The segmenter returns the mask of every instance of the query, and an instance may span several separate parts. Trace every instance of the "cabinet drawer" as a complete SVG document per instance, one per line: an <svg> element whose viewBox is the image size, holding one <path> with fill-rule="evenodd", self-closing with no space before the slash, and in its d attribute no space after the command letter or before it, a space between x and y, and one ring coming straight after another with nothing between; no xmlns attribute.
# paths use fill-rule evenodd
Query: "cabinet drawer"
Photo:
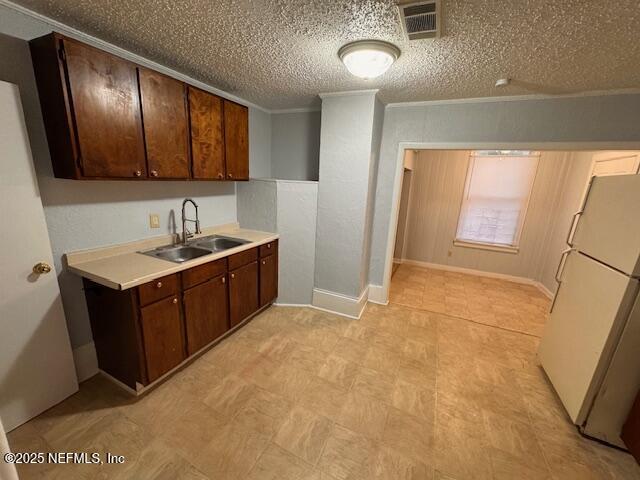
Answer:
<svg viewBox="0 0 640 480"><path fill-rule="evenodd" d="M183 289L187 289L204 282L210 279L223 274L226 273L227 267L227 262L226 258L218 260L201 265L182 272Z"/></svg>
<svg viewBox="0 0 640 480"><path fill-rule="evenodd" d="M256 261L258 257L258 248L254 248L233 255L228 258L228 263L230 271L241 267L249 263Z"/></svg>
<svg viewBox="0 0 640 480"><path fill-rule="evenodd" d="M178 274L172 274L155 280L151 282L138 286L140 305L144 306L169 296L174 295L178 292L179 288Z"/></svg>
<svg viewBox="0 0 640 480"><path fill-rule="evenodd" d="M279 241L275 240L262 245L259 248L259 253L261 258L268 256L272 254L276 251L277 251L278 246L278 242Z"/></svg>

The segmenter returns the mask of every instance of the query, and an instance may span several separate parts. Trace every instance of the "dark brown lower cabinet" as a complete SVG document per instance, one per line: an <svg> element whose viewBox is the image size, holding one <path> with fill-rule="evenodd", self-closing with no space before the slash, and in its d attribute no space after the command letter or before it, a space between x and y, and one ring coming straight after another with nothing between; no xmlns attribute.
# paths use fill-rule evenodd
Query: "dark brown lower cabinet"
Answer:
<svg viewBox="0 0 640 480"><path fill-rule="evenodd" d="M259 304L261 308L276 299L278 291L278 257L277 252L266 257L260 259L259 271L260 279L260 300Z"/></svg>
<svg viewBox="0 0 640 480"><path fill-rule="evenodd" d="M228 305L228 295L226 274L186 290L183 295L187 345L187 351L190 356L195 353L229 330Z"/></svg>
<svg viewBox="0 0 640 480"><path fill-rule="evenodd" d="M184 346L182 323L181 306L178 296L173 296L141 308L141 322L148 380L150 383L178 365L186 358Z"/></svg>
<svg viewBox="0 0 640 480"><path fill-rule="evenodd" d="M230 324L232 328L257 311L259 307L258 282L258 262L254 261L229 273Z"/></svg>
<svg viewBox="0 0 640 480"><path fill-rule="evenodd" d="M148 385L224 335L273 301L277 295L278 271L278 242L274 241L173 274L167 275L130 289L116 290L85 279L85 293L100 369L133 389Z"/></svg>

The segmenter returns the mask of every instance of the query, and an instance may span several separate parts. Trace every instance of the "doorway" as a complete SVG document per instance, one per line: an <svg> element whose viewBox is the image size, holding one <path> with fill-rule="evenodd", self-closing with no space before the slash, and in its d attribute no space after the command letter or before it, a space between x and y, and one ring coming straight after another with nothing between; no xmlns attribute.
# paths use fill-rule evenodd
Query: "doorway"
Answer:
<svg viewBox="0 0 640 480"><path fill-rule="evenodd" d="M555 275L574 213L579 210L589 179L594 175L637 173L640 160L639 152L492 149L494 150L453 150L411 149L404 152L393 257L394 273L390 280L389 303L403 305L538 337L542 332L556 287ZM406 166L408 156L411 160L410 170Z"/></svg>

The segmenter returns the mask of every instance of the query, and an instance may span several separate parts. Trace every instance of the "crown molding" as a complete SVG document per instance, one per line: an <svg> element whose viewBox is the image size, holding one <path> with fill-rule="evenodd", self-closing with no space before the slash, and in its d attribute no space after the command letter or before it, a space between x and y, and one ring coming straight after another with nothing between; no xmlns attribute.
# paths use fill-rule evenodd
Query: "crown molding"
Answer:
<svg viewBox="0 0 640 480"><path fill-rule="evenodd" d="M510 95L494 97L482 97L421 101L388 103L385 108L395 108L457 104L484 103L490 103L514 101L544 100L555 99L603 96L625 95L640 94L640 88L628 88L626 89L602 90L565 94L541 94L519 95Z"/></svg>
<svg viewBox="0 0 640 480"><path fill-rule="evenodd" d="M376 95L379 91L379 89L364 89L362 90L357 90L343 91L333 92L319 93L318 95L321 99L333 97L351 96L362 95Z"/></svg>
<svg viewBox="0 0 640 480"><path fill-rule="evenodd" d="M305 107L301 108L279 109L274 109L269 112L272 114L284 114L305 113L320 112L322 108L318 107Z"/></svg>

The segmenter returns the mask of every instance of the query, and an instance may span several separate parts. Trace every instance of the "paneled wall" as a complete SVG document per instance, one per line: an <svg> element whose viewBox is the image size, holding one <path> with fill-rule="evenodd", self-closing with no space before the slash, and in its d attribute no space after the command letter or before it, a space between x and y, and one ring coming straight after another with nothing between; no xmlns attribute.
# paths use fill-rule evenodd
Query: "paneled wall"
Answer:
<svg viewBox="0 0 640 480"><path fill-rule="evenodd" d="M570 152L542 152L533 186L518 253L499 252L465 247L453 246L469 160L470 151L421 150L414 165L405 236L405 259L472 269L534 279L539 278L541 265L547 252L547 246L552 236L556 219L557 206L562 196L563 184L571 156Z"/></svg>

